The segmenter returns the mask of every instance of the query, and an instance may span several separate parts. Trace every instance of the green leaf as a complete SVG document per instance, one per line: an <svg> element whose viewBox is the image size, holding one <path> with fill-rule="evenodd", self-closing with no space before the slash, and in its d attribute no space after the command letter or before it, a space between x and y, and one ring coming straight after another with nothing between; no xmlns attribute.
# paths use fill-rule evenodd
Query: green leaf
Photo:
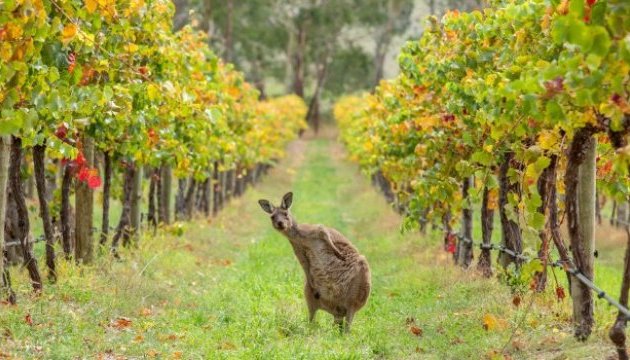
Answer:
<svg viewBox="0 0 630 360"><path fill-rule="evenodd" d="M603 1L599 1L592 7L591 12L591 24L597 25L601 25L601 26L605 25L605 16L607 4L607 2Z"/></svg>
<svg viewBox="0 0 630 360"><path fill-rule="evenodd" d="M23 113L18 111L8 110L3 110L1 114L0 123L0 135L10 135L15 134L21 130L24 124L24 120Z"/></svg>
<svg viewBox="0 0 630 360"><path fill-rule="evenodd" d="M584 0L571 0L570 2L569 13L580 19L583 18L584 14Z"/></svg>
<svg viewBox="0 0 630 360"><path fill-rule="evenodd" d="M564 113L561 106L554 100L549 100L546 105L545 110L546 114L546 118L552 122L555 123L561 122L565 117Z"/></svg>
<svg viewBox="0 0 630 360"><path fill-rule="evenodd" d="M569 31L571 27L570 20L567 16L560 16L555 19L553 24L552 31L552 38L556 44L561 44L568 40L569 35Z"/></svg>
<svg viewBox="0 0 630 360"><path fill-rule="evenodd" d="M599 56L603 58L608 54L611 44L610 36L609 35L605 28L597 26L592 29L592 38L593 36L592 46L590 51L594 54Z"/></svg>
<svg viewBox="0 0 630 360"><path fill-rule="evenodd" d="M570 26L568 30L568 41L573 44L577 45L581 47L582 51L586 52L590 50L593 44L594 39L592 34L589 30L589 27L584 24L581 20L572 19L570 22Z"/></svg>
<svg viewBox="0 0 630 360"><path fill-rule="evenodd" d="M491 165L493 163L493 159L494 159L493 155L487 152L483 151L478 151L474 153L473 152L471 159L475 162L482 165L487 166Z"/></svg>

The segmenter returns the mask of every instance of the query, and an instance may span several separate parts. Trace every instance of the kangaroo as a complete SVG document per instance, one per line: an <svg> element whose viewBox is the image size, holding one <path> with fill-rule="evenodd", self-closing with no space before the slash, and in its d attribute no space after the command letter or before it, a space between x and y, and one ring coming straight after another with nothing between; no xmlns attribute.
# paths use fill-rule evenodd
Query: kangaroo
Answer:
<svg viewBox="0 0 630 360"><path fill-rule="evenodd" d="M260 205L264 211L271 215L272 226L281 233L288 238L296 256L304 271L305 275L304 293L309 313L309 322L313 321L317 310L321 309L333 315L335 323L340 329L344 329L343 321L345 317L345 331L349 332L355 313L366 304L371 288L371 277L369 268L366 258L340 233L334 229L320 225L298 224L292 216L289 210L292 204L293 193L289 192L283 196L280 207L273 206L268 200L259 200Z"/></svg>

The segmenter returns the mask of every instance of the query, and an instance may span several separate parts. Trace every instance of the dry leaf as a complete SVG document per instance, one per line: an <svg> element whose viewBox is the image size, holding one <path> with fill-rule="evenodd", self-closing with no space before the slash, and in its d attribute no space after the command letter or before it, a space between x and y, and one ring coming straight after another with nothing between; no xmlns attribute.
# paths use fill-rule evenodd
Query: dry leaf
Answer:
<svg viewBox="0 0 630 360"><path fill-rule="evenodd" d="M154 349L150 349L150 350L146 352L148 353L146 355L149 357L154 358L158 356L159 354L159 352L158 351Z"/></svg>
<svg viewBox="0 0 630 360"><path fill-rule="evenodd" d="M498 319L493 315L491 314L485 314L483 318L483 328L488 331L494 330L497 326Z"/></svg>
<svg viewBox="0 0 630 360"><path fill-rule="evenodd" d="M152 310L148 308L142 308L140 312L141 316L143 316L147 317L152 315Z"/></svg>
<svg viewBox="0 0 630 360"><path fill-rule="evenodd" d="M416 326L410 326L409 330L410 330L411 333L419 337L423 335L423 330L420 328Z"/></svg>
<svg viewBox="0 0 630 360"><path fill-rule="evenodd" d="M233 343L229 342L223 342L219 347L220 350L232 350L236 349L236 347Z"/></svg>
<svg viewBox="0 0 630 360"><path fill-rule="evenodd" d="M173 359L182 359L183 355L184 354L180 351L177 351L173 352L173 353L171 357Z"/></svg>
<svg viewBox="0 0 630 360"><path fill-rule="evenodd" d="M566 295L565 291L563 287L558 286L557 288L556 286L556 296L558 300L558 301L562 301L566 296Z"/></svg>
<svg viewBox="0 0 630 360"><path fill-rule="evenodd" d="M76 35L78 29L76 25L72 23L70 23L63 28L62 33L62 41L65 45L66 44L72 40Z"/></svg>
<svg viewBox="0 0 630 360"><path fill-rule="evenodd" d="M521 303L521 297L519 295L515 295L512 300L512 302L515 307L519 307Z"/></svg>
<svg viewBox="0 0 630 360"><path fill-rule="evenodd" d="M119 330L123 330L131 327L133 321L129 319L124 317L120 317L113 320L111 321L109 325L114 328Z"/></svg>
<svg viewBox="0 0 630 360"><path fill-rule="evenodd" d="M26 315L24 319L25 319L25 323L29 325L29 326L33 326L33 321L31 316L30 313Z"/></svg>

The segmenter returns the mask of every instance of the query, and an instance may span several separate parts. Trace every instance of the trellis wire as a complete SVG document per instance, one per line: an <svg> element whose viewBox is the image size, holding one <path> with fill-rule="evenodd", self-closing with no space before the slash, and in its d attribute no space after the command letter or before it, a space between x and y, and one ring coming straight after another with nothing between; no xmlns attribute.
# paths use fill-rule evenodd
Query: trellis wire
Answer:
<svg viewBox="0 0 630 360"><path fill-rule="evenodd" d="M549 264L549 266L562 268L572 275L582 283L596 293L598 298L606 300L610 305L618 309L625 316L627 320L630 320L630 310L611 297L602 289L589 279L576 268L562 262L561 259L557 261ZM526 262L539 258L532 258L521 253L517 253L513 250L509 249L502 245L480 243L480 249L485 250L495 250L508 255L516 259ZM472 245L474 243L473 239L465 237L459 234L454 235L462 242ZM621 221L618 223L625 223L625 227L629 224ZM437 227L445 231L443 227L439 226Z"/></svg>

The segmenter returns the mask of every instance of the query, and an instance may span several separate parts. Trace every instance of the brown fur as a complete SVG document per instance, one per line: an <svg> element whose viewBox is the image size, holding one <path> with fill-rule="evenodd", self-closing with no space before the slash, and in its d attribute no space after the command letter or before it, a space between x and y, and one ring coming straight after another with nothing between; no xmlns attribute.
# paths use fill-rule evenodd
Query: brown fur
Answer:
<svg viewBox="0 0 630 360"><path fill-rule="evenodd" d="M284 197L281 207L274 207L265 200L260 200L261 208L271 214L272 223L275 228L287 237L305 273L305 296L309 312L309 320L313 321L316 311L322 309L333 315L335 319L335 324L342 326L344 317L346 321L345 330L349 331L355 313L364 306L368 299L371 287L371 279L369 267L366 258L359 253L349 240L336 230L322 225L297 224L289 212L293 194L289 193Z"/></svg>

